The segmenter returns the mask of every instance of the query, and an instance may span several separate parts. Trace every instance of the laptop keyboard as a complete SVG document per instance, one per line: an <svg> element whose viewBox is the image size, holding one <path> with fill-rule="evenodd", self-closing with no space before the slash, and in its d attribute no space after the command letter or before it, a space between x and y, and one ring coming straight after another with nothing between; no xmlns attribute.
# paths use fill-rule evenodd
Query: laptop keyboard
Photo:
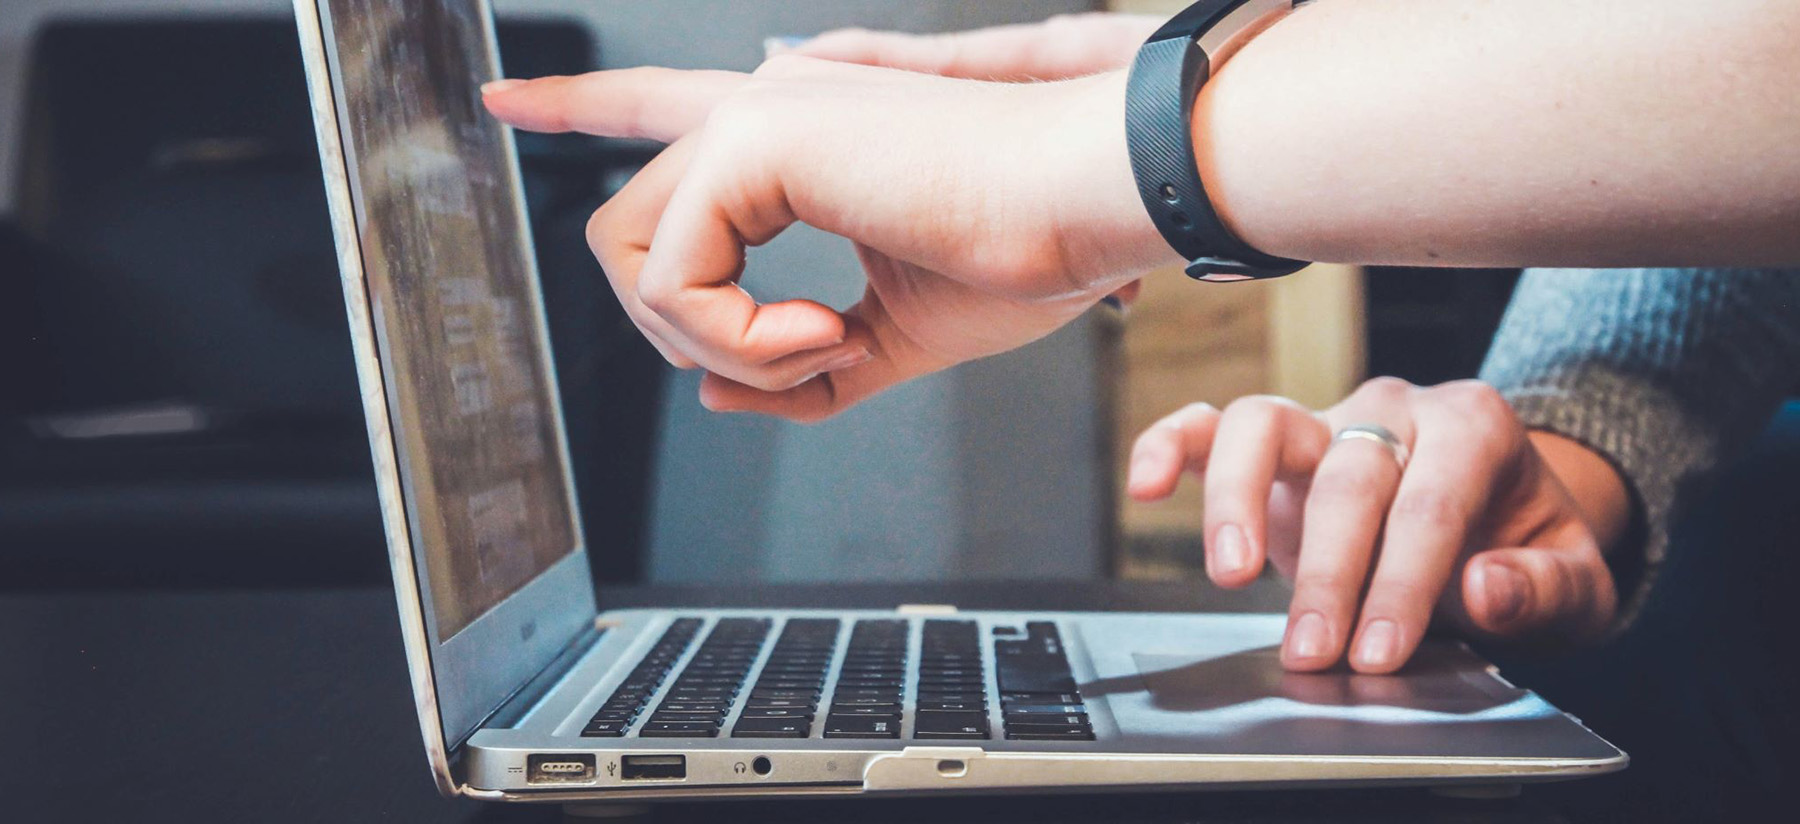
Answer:
<svg viewBox="0 0 1800 824"><path fill-rule="evenodd" d="M832 681L842 621L829 618L794 618L785 622L747 694L744 687L772 631L771 618L720 618L647 718L639 717L705 624L701 618L681 618L674 622L580 733L585 737L621 737L631 733L647 738L719 737L728 725L733 738L899 739L908 728L907 683L916 670L910 666L911 625L906 619L861 619L854 622ZM994 666L1004 738L1014 740L1094 740L1094 734L1055 623L1035 620L1020 627L994 627ZM990 683L983 659L979 625L971 620L931 619L921 623L915 687L911 703L910 736L918 740L992 740ZM821 722L819 707L829 700Z"/></svg>
<svg viewBox="0 0 1800 824"><path fill-rule="evenodd" d="M821 690L825 687L841 624L837 619L791 619L784 627L732 732L734 738L809 738Z"/></svg>

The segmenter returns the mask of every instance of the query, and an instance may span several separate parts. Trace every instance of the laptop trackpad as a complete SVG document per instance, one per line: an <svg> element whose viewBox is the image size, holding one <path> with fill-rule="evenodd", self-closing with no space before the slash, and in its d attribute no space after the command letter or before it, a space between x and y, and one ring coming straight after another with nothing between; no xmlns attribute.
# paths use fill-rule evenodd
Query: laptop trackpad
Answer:
<svg viewBox="0 0 1800 824"><path fill-rule="evenodd" d="M1141 691L1111 695L1109 702L1123 735L1167 742L1185 741L1203 751L1300 755L1344 755L1469 756L1528 753L1534 749L1533 740L1550 731L1543 725L1561 721L1559 713L1536 697L1490 677L1463 652L1452 648L1425 649L1400 676L1366 676L1340 670L1316 675L1291 673L1282 670L1276 646L1218 655L1142 652L1132 653Z"/></svg>
<svg viewBox="0 0 1800 824"><path fill-rule="evenodd" d="M1221 656L1134 653L1132 658L1150 696L1152 706L1161 710L1187 713L1219 710L1273 699L1292 704L1291 711L1343 718L1361 717L1371 721L1399 716L1387 710L1441 713L1475 713L1508 703L1520 694L1514 690L1482 690L1442 656L1423 654L1400 676L1367 676L1343 670L1323 673L1292 673L1282 669L1277 648L1270 647ZM1483 681L1500 688L1500 683L1484 677Z"/></svg>

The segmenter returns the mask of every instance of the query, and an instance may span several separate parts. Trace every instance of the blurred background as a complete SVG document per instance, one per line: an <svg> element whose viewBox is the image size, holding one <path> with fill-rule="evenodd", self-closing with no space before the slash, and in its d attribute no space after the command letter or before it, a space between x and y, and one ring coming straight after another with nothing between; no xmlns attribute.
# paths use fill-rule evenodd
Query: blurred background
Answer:
<svg viewBox="0 0 1800 824"><path fill-rule="evenodd" d="M0 11L0 589L350 586L385 583L387 567L297 43L287 0L6 0ZM706 413L695 400L698 376L670 371L623 317L580 236L588 214L652 155L646 147L571 136L522 136L520 144L584 518L599 579L663 583L1195 577L1201 556L1197 488L1155 507L1125 502L1120 493L1124 451L1144 425L1186 403L1268 391L1328 405L1373 372L1432 382L1474 375L1517 273L1446 277L1431 272L1319 266L1276 284L1196 285L1174 270L1154 274L1128 317L1104 308L1039 344L906 386L814 427ZM496 0L504 64L517 77L647 64L750 70L761 60L763 39L851 25L925 32L1025 21L1108 6L1079 0L1016 0L1011 3L739 0ZM752 255L747 282L765 299L804 294L847 305L862 289L848 244L802 227ZM1173 12L1173 1L1116 3L1123 10Z"/></svg>

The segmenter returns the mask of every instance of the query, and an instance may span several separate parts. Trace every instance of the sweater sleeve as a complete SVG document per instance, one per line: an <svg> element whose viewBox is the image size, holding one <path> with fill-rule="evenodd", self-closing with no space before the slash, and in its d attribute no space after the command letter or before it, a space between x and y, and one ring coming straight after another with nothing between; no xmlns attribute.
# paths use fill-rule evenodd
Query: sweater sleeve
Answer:
<svg viewBox="0 0 1800 824"><path fill-rule="evenodd" d="M1480 375L1504 394L1527 427L1551 431L1586 445L1609 460L1626 480L1635 507L1633 536L1609 555L1621 593L1620 630L1640 611L1666 553L1669 526L1719 465L1745 446L1761 430L1782 399L1800 387L1800 270L1643 269L1635 270L1532 270L1521 279Z"/></svg>

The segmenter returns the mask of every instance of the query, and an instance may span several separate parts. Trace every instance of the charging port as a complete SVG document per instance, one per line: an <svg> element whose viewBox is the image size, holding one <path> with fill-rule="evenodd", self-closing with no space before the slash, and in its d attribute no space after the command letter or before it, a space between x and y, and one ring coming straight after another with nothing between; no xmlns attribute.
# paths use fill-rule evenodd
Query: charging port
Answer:
<svg viewBox="0 0 1800 824"><path fill-rule="evenodd" d="M528 756L527 780L529 784L584 783L595 779L595 756L591 754L532 754Z"/></svg>
<svg viewBox="0 0 1800 824"><path fill-rule="evenodd" d="M626 755L622 757L621 776L622 780L677 780L686 778L685 755Z"/></svg>

